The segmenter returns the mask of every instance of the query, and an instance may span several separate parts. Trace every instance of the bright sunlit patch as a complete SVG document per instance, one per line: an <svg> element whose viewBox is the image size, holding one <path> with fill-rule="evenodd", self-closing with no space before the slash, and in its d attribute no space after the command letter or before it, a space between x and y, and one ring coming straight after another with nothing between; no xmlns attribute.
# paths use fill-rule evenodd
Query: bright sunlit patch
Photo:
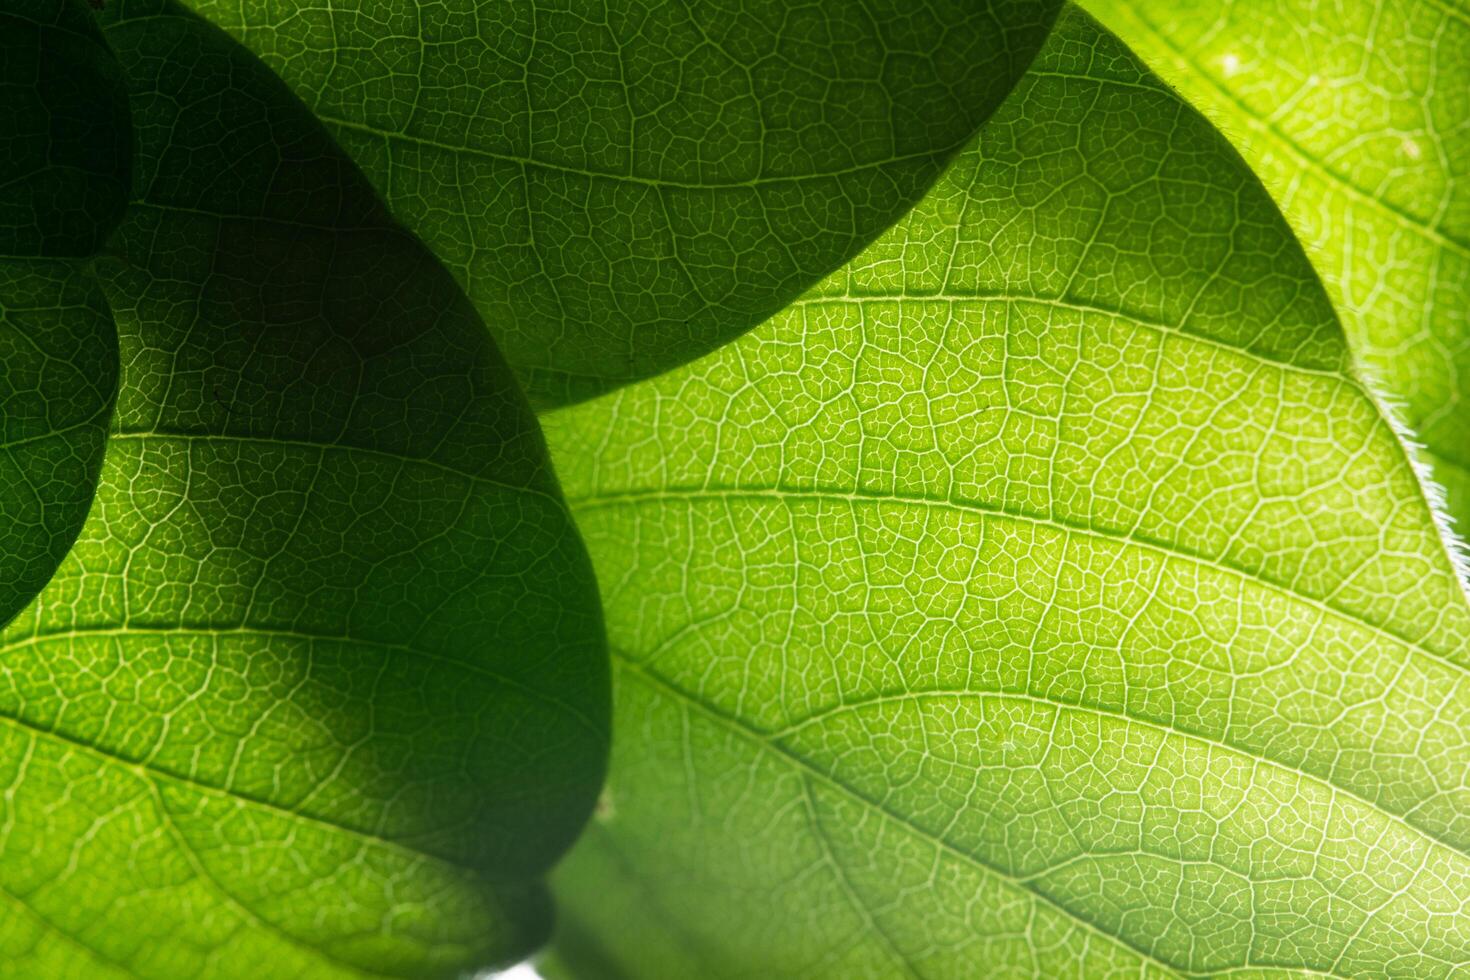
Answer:
<svg viewBox="0 0 1470 980"><path fill-rule="evenodd" d="M530 964L522 963L503 971L482 974L475 980L542 980L541 975Z"/></svg>
<svg viewBox="0 0 1470 980"><path fill-rule="evenodd" d="M1241 65L1239 56L1232 52L1222 56L1221 63L1224 74L1227 78L1233 76L1239 72Z"/></svg>
<svg viewBox="0 0 1470 980"><path fill-rule="evenodd" d="M1410 160L1416 160L1420 158L1421 154L1421 149L1418 143L1411 138L1405 137L1402 141L1400 147L1401 152Z"/></svg>

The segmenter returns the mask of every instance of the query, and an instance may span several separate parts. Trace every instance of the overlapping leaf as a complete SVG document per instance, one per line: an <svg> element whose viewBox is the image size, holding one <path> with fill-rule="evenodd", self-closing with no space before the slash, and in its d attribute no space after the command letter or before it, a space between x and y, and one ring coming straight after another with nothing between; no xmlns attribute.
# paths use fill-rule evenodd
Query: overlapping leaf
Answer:
<svg viewBox="0 0 1470 980"><path fill-rule="evenodd" d="M1084 977L1201 974L1444 977L1470 968L1470 612L1404 449L1356 377L1329 297L1269 196L1221 136L1086 16L1070 11L1013 95L920 206L845 269L741 341L684 369L548 418L550 441L601 580L618 683L613 775L597 821L557 880L564 911L559 968L576 977Z"/></svg>
<svg viewBox="0 0 1470 980"><path fill-rule="evenodd" d="M80 529L95 489L118 372L115 328L98 288L83 264L119 220L129 192L131 137L125 96L118 68L82 0L40 0L0 5L0 624L8 620L45 585Z"/></svg>
<svg viewBox="0 0 1470 980"><path fill-rule="evenodd" d="M106 32L125 70L140 144L140 200L112 242L105 287L120 324L124 380L99 492L83 533L50 586L3 635L0 659L0 959L8 976L142 978L440 976L525 953L549 928L541 875L576 834L599 786L607 735L606 658L591 571L553 480L533 415L471 306L422 245L391 222L367 183L284 86L226 35L167 1L110 3Z"/></svg>
<svg viewBox="0 0 1470 980"><path fill-rule="evenodd" d="M193 0L196 7L230 29L285 78L328 124L400 214L458 274L538 405L581 399L691 360L761 322L861 248L916 201L952 155L1009 90L1034 55L1058 7L1057 0L882 0L870 3L725 0L692 4L670 0L598 3L539 0L302 4L289 0Z"/></svg>
<svg viewBox="0 0 1470 980"><path fill-rule="evenodd" d="M1448 492L1448 508L1462 537L1470 527L1470 197L1470 7L1461 0L1381 0L1371 3L1241 0L1087 0L1089 6L1231 137L1275 197L1312 256L1343 321L1350 342L1376 387L1403 409L1404 421L1424 447L1432 478Z"/></svg>

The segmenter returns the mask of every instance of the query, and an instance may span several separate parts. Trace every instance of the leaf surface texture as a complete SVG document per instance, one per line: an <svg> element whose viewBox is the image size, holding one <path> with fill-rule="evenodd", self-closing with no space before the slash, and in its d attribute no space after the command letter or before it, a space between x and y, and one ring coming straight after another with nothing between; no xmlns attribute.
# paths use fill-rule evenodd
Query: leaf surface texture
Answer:
<svg viewBox="0 0 1470 980"><path fill-rule="evenodd" d="M100 488L85 528L53 582L0 638L0 955L9 974L37 977L443 977L526 954L550 928L542 875L576 835L601 783L608 724L607 662L592 571L556 486L534 416L472 307L423 245L394 223L366 181L283 84L223 32L169 2L109 3L106 34L124 67L139 139L139 200L109 246L105 289L118 318L124 373Z"/></svg>
<svg viewBox="0 0 1470 980"><path fill-rule="evenodd" d="M1383 0L1371 3L1235 0L1141 1L1088 0L1087 5L1229 136L1278 201L1320 272L1368 379L1396 407L1423 451L1431 478L1447 492L1447 508L1461 537L1470 529L1470 197L1470 7L1462 0Z"/></svg>
<svg viewBox="0 0 1470 980"><path fill-rule="evenodd" d="M128 196L131 168L131 132L120 70L83 0L29 0L0 6L0 625L9 620L46 584L80 530L93 495L103 455L108 417L117 391L118 359L115 327L100 290L85 264L120 218Z"/></svg>
<svg viewBox="0 0 1470 980"><path fill-rule="evenodd" d="M1274 975L1445 977L1470 971L1470 645L1470 613L1415 475L1395 434L1358 380L1329 296L1268 194L1224 139L1087 16L1070 10L1018 88L915 211L846 267L742 340L679 371L548 417L549 441L601 581L615 668L617 718L611 781L592 827L556 880L564 911L557 968L579 977L874 977Z"/></svg>
<svg viewBox="0 0 1470 980"><path fill-rule="evenodd" d="M1030 63L1058 7L1056 0L879 0L862 3L774 0L579 2L539 0L302 4L289 0L194 0L195 6L249 44L324 119L401 216L459 276L538 407L578 400L691 360L766 319L859 250L912 205Z"/></svg>

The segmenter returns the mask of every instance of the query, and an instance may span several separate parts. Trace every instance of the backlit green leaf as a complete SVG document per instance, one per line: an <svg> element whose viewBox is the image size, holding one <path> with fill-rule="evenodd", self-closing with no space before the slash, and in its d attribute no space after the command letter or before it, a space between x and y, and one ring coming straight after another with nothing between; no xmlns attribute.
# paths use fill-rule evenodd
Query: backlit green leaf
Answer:
<svg viewBox="0 0 1470 980"><path fill-rule="evenodd" d="M93 497L104 450L108 417L116 394L118 367L116 331L97 282L78 260L0 259L0 624L9 620L46 584L80 530Z"/></svg>
<svg viewBox="0 0 1470 980"><path fill-rule="evenodd" d="M117 314L125 371L100 489L83 534L51 584L0 638L0 964L13 977L436 977L526 953L550 927L541 876L577 833L598 789L606 751L607 675L597 598L588 563L555 484L533 415L471 306L422 245L391 222L369 186L283 85L225 34L167 2L114 2L106 32L125 70L140 142L140 200L111 243L105 288Z"/></svg>
<svg viewBox="0 0 1470 980"><path fill-rule="evenodd" d="M131 138L120 72L83 0L0 1L0 625L9 620L45 585L80 529L95 489L118 372L115 328L99 289L83 265L120 217L128 195Z"/></svg>
<svg viewBox="0 0 1470 980"><path fill-rule="evenodd" d="M1470 529L1470 6L1463 0L1380 0L1358 3L1316 0L1088 0L1087 5L1231 137L1274 196L1309 250L1335 304L1355 352L1383 394L1402 407L1405 422L1424 447L1432 478L1448 492L1448 508L1462 536Z"/></svg>
<svg viewBox="0 0 1470 980"><path fill-rule="evenodd" d="M1011 98L917 209L852 263L748 337L679 371L548 417L551 446L602 582L618 691L613 773L597 819L557 881L565 916L558 968L582 977L1129 977L1192 974L1444 977L1470 968L1470 611L1402 446L1358 380L1328 295L1265 191L1223 139L1088 18L1070 11Z"/></svg>
<svg viewBox="0 0 1470 980"><path fill-rule="evenodd" d="M770 0L587 2L536 0L299 3L294 0L193 0L196 7L230 29L284 77L329 126L409 225L454 269L539 406L578 400L691 360L763 321L860 249L918 199L953 153L1002 99L1039 48L1058 0L882 0L865 3Z"/></svg>

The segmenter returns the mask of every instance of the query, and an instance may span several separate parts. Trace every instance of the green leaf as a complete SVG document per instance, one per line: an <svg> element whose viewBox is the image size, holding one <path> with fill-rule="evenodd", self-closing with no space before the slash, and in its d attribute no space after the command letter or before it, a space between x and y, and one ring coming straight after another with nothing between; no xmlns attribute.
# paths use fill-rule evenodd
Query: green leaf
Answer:
<svg viewBox="0 0 1470 980"><path fill-rule="evenodd" d="M117 67L84 0L6 0L0 8L0 174L0 256L83 257L93 254L120 220L127 201L130 184L131 144L127 99Z"/></svg>
<svg viewBox="0 0 1470 980"><path fill-rule="evenodd" d="M555 483L535 419L471 306L423 246L391 221L367 183L281 83L225 34L168 2L112 2L106 32L126 72L139 139L140 200L112 242L105 287L117 315L125 372L99 493L82 535L50 586L0 639L0 853L0 958L7 974L29 977L435 977L526 954L550 928L542 875L578 832L599 787L607 744L607 667L597 597L588 562Z"/></svg>
<svg viewBox="0 0 1470 980"><path fill-rule="evenodd" d="M1070 11L1015 92L917 209L846 268L743 340L682 370L547 418L549 439L604 590L618 710L611 781L594 826L557 878L566 926L559 967L585 977L1149 976L1303 969L1344 976L1441 977L1470 966L1470 611L1403 447L1356 377L1329 298L1269 196L1223 138L1082 13Z"/></svg>
<svg viewBox="0 0 1470 980"><path fill-rule="evenodd" d="M0 625L9 620L46 584L82 526L96 485L118 373L115 327L97 284L79 260L91 255L121 216L129 188L131 139L126 100L118 68L83 0L32 0L0 7Z"/></svg>
<svg viewBox="0 0 1470 980"><path fill-rule="evenodd" d="M259 54L319 114L409 225L449 264L493 330L536 405L549 406L579 400L692 360L766 319L859 250L912 205L1030 63L1058 7L1058 0L880 0L856 6L834 0L793 6L785 0L611 3L522 0L383 3L367 0L305 6L292 0L191 0Z"/></svg>
<svg viewBox="0 0 1470 980"><path fill-rule="evenodd" d="M1309 251L1340 313L1349 341L1374 386L1402 409L1403 420L1423 446L1432 479L1448 491L1448 509L1463 536L1470 528L1470 288L1470 46L1470 7L1462 0L1382 0L1372 3L1327 3L1316 0L1088 0L1087 5L1231 138L1276 199Z"/></svg>
<svg viewBox="0 0 1470 980"><path fill-rule="evenodd" d="M118 351L114 323L95 278L78 262L65 260L0 258L0 625L10 620L46 585L82 527L93 497L104 453L108 420L117 391Z"/></svg>

